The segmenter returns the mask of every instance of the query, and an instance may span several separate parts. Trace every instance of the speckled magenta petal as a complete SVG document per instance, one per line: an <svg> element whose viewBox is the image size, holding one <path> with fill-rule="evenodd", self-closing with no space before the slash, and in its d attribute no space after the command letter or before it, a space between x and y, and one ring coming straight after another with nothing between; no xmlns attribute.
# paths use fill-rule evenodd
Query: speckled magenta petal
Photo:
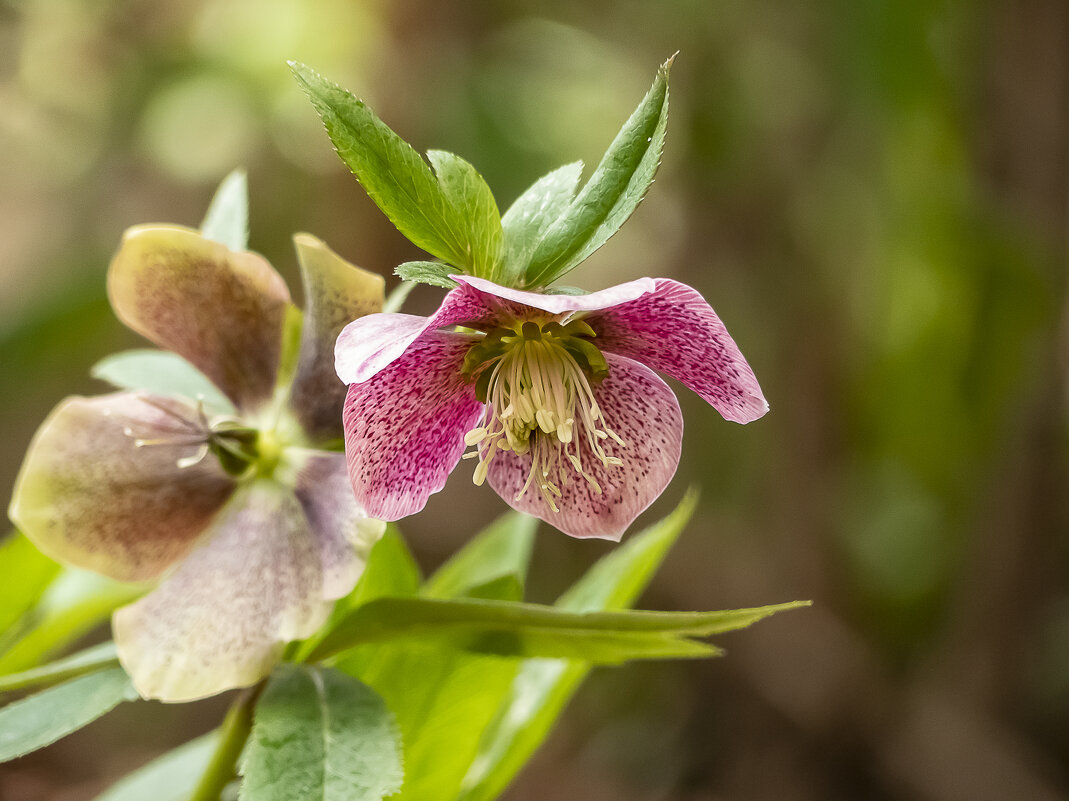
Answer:
<svg viewBox="0 0 1069 801"><path fill-rule="evenodd" d="M491 463L487 480L497 493L515 509L538 517L572 537L619 540L631 522L661 494L675 473L680 458L683 424L678 403L673 392L661 379L643 365L621 356L606 354L610 373L595 390L595 397L608 426L626 443L626 448L610 442L605 451L624 460L620 466L605 466L596 460L586 444L581 424L577 424L574 436L580 443L580 458L586 470L600 485L601 493L571 469L555 513L545 502L536 487L532 487L517 501L516 496L527 479L531 463L531 454L518 455L512 452L498 452Z"/></svg>
<svg viewBox="0 0 1069 801"><path fill-rule="evenodd" d="M234 252L194 230L178 226L146 225L128 229L108 271L108 292L114 311L125 324L161 347L175 352L196 366L240 408L249 410L270 397L274 387L279 359L284 318L290 297L284 281L262 257L249 252Z"/></svg>
<svg viewBox="0 0 1069 801"><path fill-rule="evenodd" d="M742 423L751 422L768 412L768 405L754 374L738 347L715 312L696 290L673 280L658 278L654 292L592 314L584 318L598 334L595 343L600 349L629 357L679 380L716 408L726 420Z"/></svg>
<svg viewBox="0 0 1069 801"><path fill-rule="evenodd" d="M122 580L152 579L187 553L235 489L232 479L222 471L213 456L181 469L177 462L198 453L196 428L183 420L196 420L196 410L176 400L154 396L119 393L90 398L72 397L62 402L40 427L28 451L16 483L9 514L13 522L45 553L60 561ZM138 447L138 439L156 443Z"/></svg>
<svg viewBox="0 0 1069 801"><path fill-rule="evenodd" d="M334 369L334 346L340 332L347 323L370 314L380 312L384 301L384 278L355 266L344 260L317 238L308 234L297 234L294 239L303 280L305 303L298 364L291 391L290 404L302 426L315 442L341 437L341 412L347 385L338 379Z"/></svg>
<svg viewBox="0 0 1069 801"><path fill-rule="evenodd" d="M321 550L295 493L267 479L241 486L200 544L152 593L113 614L113 632L120 659L142 697L177 702L205 697L233 688L251 685L268 674L280 656L284 643L310 636L326 619L332 604L325 597Z"/></svg>
<svg viewBox="0 0 1069 801"><path fill-rule="evenodd" d="M346 459L343 454L320 453L309 458L298 473L296 493L312 531L319 544L323 570L323 597L329 599L340 598L352 590L366 563L367 555L385 530L385 522L369 517L354 498L348 477Z"/></svg>
<svg viewBox="0 0 1069 801"><path fill-rule="evenodd" d="M642 278L590 293L579 295L546 294L504 287L485 279L472 276L454 275L453 279L482 295L482 303L488 306L504 306L515 314L520 307L530 307L555 315L562 315L580 311L591 311L609 308L641 297L655 290L655 280L650 278Z"/></svg>
<svg viewBox="0 0 1069 801"><path fill-rule="evenodd" d="M473 340L466 335L430 332L412 344L404 354L365 382L350 385L343 416L349 474L357 502L372 517L393 521L422 510L430 495L441 490L464 450L463 434L475 426L483 410L471 384L465 382L461 374L463 359Z"/></svg>

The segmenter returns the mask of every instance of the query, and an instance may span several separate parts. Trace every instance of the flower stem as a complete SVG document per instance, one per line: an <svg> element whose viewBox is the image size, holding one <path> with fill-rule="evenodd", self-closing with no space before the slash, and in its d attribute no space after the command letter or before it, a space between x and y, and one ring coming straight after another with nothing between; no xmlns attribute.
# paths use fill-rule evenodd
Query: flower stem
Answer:
<svg viewBox="0 0 1069 801"><path fill-rule="evenodd" d="M261 683L242 692L231 706L221 726L219 743L189 801L219 801L225 786L237 776L237 762L244 748L250 734L253 720L253 710L265 683Z"/></svg>

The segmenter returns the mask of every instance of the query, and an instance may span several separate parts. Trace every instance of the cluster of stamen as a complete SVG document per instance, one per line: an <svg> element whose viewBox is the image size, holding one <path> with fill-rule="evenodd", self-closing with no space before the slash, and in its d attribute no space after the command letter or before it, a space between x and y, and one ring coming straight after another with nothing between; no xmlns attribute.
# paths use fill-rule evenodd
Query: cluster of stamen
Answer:
<svg viewBox="0 0 1069 801"><path fill-rule="evenodd" d="M543 499L555 511L559 511L556 501L568 479L569 467L601 493L601 487L584 465L580 443L585 441L588 453L605 466L621 465L621 459L604 451L609 439L624 448L625 443L609 428L594 397L591 384L605 378L609 369L603 356L590 340L596 335L586 322L575 320L563 325L555 320L541 324L530 321L491 330L467 354L463 371L476 383L476 394L487 405L482 422L464 436L466 445L475 449L464 457L479 459L473 478L477 486L485 480L490 465L498 450L532 455L530 471L515 500L519 500L533 485L537 487Z"/></svg>
<svg viewBox="0 0 1069 801"><path fill-rule="evenodd" d="M226 472L236 476L244 474L260 455L258 446L259 436L257 431L229 418L225 418L214 421L209 420L202 400L198 400L195 419L188 416L187 406L163 398L141 395L138 399L165 414L172 425L155 424L152 437L143 436L128 425L124 430L124 434L133 440L135 447L167 446L171 447L198 446L193 454L176 460L177 467L181 469L192 467L200 462L210 453L215 455Z"/></svg>

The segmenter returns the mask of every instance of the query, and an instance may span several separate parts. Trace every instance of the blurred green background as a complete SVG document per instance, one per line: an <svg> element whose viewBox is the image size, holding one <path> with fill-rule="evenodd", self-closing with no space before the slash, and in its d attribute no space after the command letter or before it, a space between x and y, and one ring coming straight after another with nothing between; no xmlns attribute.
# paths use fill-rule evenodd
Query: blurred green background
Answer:
<svg viewBox="0 0 1069 801"><path fill-rule="evenodd" d="M95 0L2 0L0 8L0 497L5 505L23 452L40 420L65 394L102 392L87 367L112 350L140 343L113 318L104 295L104 270L124 228L145 221L197 224L217 182L236 165L247 167L252 195L252 242L296 285L291 233L313 231L349 260L384 274L420 253L393 230L342 166L284 63L296 57L350 88L416 147L454 150L480 167L503 207L544 171L580 157L593 166L666 57L676 50L668 141L659 179L629 225L567 282L593 289L644 275L677 277L700 289L722 316L762 381L772 412L749 427L730 425L680 387L688 429L678 479L643 521L668 511L691 482L702 488L702 507L643 604L646 608L711 609L811 598L816 604L722 639L728 657L709 663L651 664L597 672L507 799L650 800L1058 799L1069 793L1069 515L1066 251L1069 233L1069 10L1063 0L807 0L627 0L476 2L301 0ZM153 753L211 727L221 711L212 702L182 707L136 704L33 758L0 766L2 801L83 800ZM425 512L403 525L424 567L432 567L504 507L494 494L471 487L463 468ZM547 601L610 546L573 541L543 526L533 565L534 594ZM414 312L433 309L441 293L421 286L409 302Z"/></svg>

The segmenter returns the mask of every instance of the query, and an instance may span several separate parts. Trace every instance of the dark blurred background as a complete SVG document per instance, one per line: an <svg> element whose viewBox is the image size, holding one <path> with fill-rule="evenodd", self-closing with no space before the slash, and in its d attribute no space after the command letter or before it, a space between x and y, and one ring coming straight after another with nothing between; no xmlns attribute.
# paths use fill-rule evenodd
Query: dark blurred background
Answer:
<svg viewBox="0 0 1069 801"><path fill-rule="evenodd" d="M296 285L290 234L308 229L355 263L383 273L420 254L386 222L338 160L284 61L299 58L357 93L418 150L436 146L462 154L482 170L503 208L544 171L580 157L592 168L665 59L676 50L668 142L660 177L632 221L567 282L593 289L644 275L677 277L698 287L720 313L762 381L772 412L746 428L727 423L680 387L689 432L678 479L640 523L667 512L692 482L702 489L702 507L642 604L650 609L714 609L810 598L815 605L723 638L727 658L705 663L656 663L595 672L554 736L506 796L507 801L738 801L1056 799L1069 795L1069 523L1066 262L1069 225L1069 6L1062 0L808 0L619 0L440 3L429 0L207 0L179 3L144 0L1 0L0 13L0 500L5 501L32 431L60 397L104 391L86 373L103 354L140 343L112 316L103 290L106 266L124 227L153 220L197 225L217 182L236 165L247 167L252 195L252 243ZM153 753L213 726L222 707L212 702L181 707L132 705L42 754L0 768L3 801L84 800ZM462 468L426 512L403 525L424 567L431 569L505 506L490 491L474 489ZM571 540L543 526L531 572L534 598L548 601L610 546ZM441 293L420 287L409 302L413 311L433 309Z"/></svg>

